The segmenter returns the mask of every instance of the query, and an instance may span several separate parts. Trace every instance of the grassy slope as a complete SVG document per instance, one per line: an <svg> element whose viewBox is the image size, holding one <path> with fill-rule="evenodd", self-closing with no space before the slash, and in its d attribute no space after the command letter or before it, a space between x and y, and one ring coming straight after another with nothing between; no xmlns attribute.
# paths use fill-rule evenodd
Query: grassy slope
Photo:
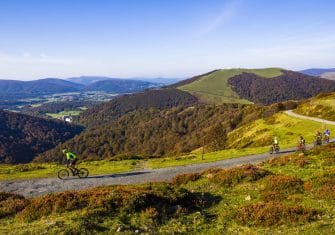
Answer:
<svg viewBox="0 0 335 235"><path fill-rule="evenodd" d="M140 233L155 234L170 233L187 234L335 234L335 179L335 146L331 145L311 151L307 155L295 154L284 157L280 157L260 165L260 168L238 168L227 170L207 172L200 175L179 176L171 186L159 184L140 186L107 187L71 193L63 193L59 196L50 195L36 199L21 213L13 212L0 218L0 234L39 234L84 233L112 234L121 228L123 234L134 234L137 229ZM0 209L11 212L8 208L14 208L10 201L0 204ZM16 207L17 211L23 210ZM287 208L293 208L287 212Z"/></svg>
<svg viewBox="0 0 335 235"><path fill-rule="evenodd" d="M300 135L303 135L308 143L313 143L316 130L321 130L323 127L322 123L295 118L281 113L266 119L260 119L239 128L229 134L227 144L230 149L214 152L207 152L204 156L204 160L201 159L201 149L187 155L175 157L157 158L141 160L133 160L111 161L105 160L101 161L85 162L80 165L89 169L91 175L98 174L105 174L132 170L144 167L157 168L216 161L226 159L267 152L273 137L277 136L279 140L281 148L292 147L296 146ZM21 171L19 166L0 165L0 180L49 177L55 177L57 171L62 167L50 164L30 164L30 171ZM331 132L335 134L335 127L328 126ZM38 165L46 169L39 169Z"/></svg>
<svg viewBox="0 0 335 235"><path fill-rule="evenodd" d="M312 143L315 137L316 131L320 130L321 132L325 128L324 124L308 120L305 120L289 116L283 113L280 113L266 119L259 119L252 123L243 126L235 130L228 135L228 141L227 143L228 147L233 148L254 147L263 146L267 144L270 145L274 136L277 136L280 144L281 148L296 146L300 135L304 136L307 143ZM329 125L328 127L331 132L335 130L334 126Z"/></svg>
<svg viewBox="0 0 335 235"><path fill-rule="evenodd" d="M321 118L328 120L335 121L335 93L331 93L333 94L321 95L320 95L307 101L300 105L298 107L295 111L297 113L304 115Z"/></svg>
<svg viewBox="0 0 335 235"><path fill-rule="evenodd" d="M221 103L251 103L248 101L240 98L230 87L228 83L229 78L240 74L244 72L253 73L262 77L266 78L270 78L282 75L281 69L277 68L270 68L266 69L228 69L220 70L209 75L203 77L193 82L182 86L178 88L198 96L201 99L208 102Z"/></svg>

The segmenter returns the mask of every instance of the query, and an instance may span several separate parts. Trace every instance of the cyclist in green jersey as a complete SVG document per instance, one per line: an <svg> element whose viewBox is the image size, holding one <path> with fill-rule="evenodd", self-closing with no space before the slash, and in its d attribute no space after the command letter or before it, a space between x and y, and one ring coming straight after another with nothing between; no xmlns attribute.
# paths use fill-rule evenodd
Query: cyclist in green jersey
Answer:
<svg viewBox="0 0 335 235"><path fill-rule="evenodd" d="M74 170L76 170L77 156L77 155L73 153L66 149L63 149L63 154L65 154L67 161L67 167L69 167L73 169Z"/></svg>

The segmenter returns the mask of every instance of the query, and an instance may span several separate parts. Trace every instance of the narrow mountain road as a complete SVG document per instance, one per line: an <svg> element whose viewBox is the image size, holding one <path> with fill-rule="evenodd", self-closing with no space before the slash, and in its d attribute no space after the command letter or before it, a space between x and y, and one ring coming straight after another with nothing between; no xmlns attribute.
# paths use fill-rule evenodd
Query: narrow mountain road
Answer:
<svg viewBox="0 0 335 235"><path fill-rule="evenodd" d="M91 176L85 179L81 179L74 177L67 180L60 180L57 178L50 178L26 180L22 180L0 181L0 191L4 191L8 192L17 193L27 197L34 197L54 192L59 192L69 190L76 190L105 185L115 185L138 184L150 182L169 181L175 176L179 174L201 172L210 168L227 168L245 164L256 164L278 156L288 154L295 151L295 148L281 150L281 153L275 155L271 155L267 153L263 154L252 155L213 162L188 165L156 169L147 169L116 174ZM291 111L285 111L288 115L300 118L323 122L324 123L335 125L335 122L332 122L320 119L308 117L296 114ZM311 148L312 144L306 147Z"/></svg>
<svg viewBox="0 0 335 235"><path fill-rule="evenodd" d="M299 118L301 119L310 120L322 123L331 125L335 125L335 121L331 121L319 118L307 116L301 115L293 112L293 110L288 110L283 112L290 116Z"/></svg>

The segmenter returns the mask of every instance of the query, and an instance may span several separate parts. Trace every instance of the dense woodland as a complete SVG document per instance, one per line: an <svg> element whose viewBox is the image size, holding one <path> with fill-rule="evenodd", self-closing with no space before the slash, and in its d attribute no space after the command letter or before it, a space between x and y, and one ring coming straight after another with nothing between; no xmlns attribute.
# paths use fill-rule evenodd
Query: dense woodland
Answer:
<svg viewBox="0 0 335 235"><path fill-rule="evenodd" d="M248 73L243 73L229 79L229 82L232 88L240 97L251 101L258 104L269 104L289 100L299 100L309 98L323 92L330 92L335 91L335 81L320 78L316 78L311 76L291 71L283 71L284 74L275 78L267 79L262 78L254 74Z"/></svg>
<svg viewBox="0 0 335 235"><path fill-rule="evenodd" d="M212 150L224 149L226 136L227 133L243 124L260 118L269 116L281 110L294 108L297 104L293 102L288 102L284 104L278 104L270 106L246 106L230 104L222 105L211 105L199 104L189 107L175 107L170 109L160 110L156 108L138 110L124 115L117 120L106 122L102 125L90 129L84 132L63 144L37 157L36 161L56 161L61 158L61 149L67 147L79 154L81 159L89 159L120 158L120 153L127 156L156 157L186 153L201 147L204 136L206 136L206 146ZM96 121L101 124L101 119Z"/></svg>
<svg viewBox="0 0 335 235"><path fill-rule="evenodd" d="M64 122L49 120L11 112L3 111L0 110L0 163L21 163L30 161L38 154L50 149L63 142L73 137L77 134L81 132L82 128L64 123Z"/></svg>
<svg viewBox="0 0 335 235"><path fill-rule="evenodd" d="M130 95L126 95L120 96L110 101L96 106L82 113L80 117L80 123L81 123L89 127L98 126L105 123L115 120L125 114L139 109L147 109L152 108L163 109L170 108L178 106L187 106L195 104L198 102L198 99L194 96L186 92L181 91L176 89L161 89L159 90L150 90L140 93Z"/></svg>

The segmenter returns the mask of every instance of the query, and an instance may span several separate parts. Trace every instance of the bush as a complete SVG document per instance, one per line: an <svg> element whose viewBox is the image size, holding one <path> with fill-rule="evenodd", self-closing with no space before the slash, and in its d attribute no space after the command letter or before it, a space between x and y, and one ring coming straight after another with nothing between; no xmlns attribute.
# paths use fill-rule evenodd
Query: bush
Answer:
<svg viewBox="0 0 335 235"><path fill-rule="evenodd" d="M84 209L91 210L99 210L108 214L119 213L123 213L128 214L141 211L152 207L157 208L157 211L168 213L175 213L174 205L179 205L191 208L198 204L196 196L185 189L180 188L176 189L166 184L154 184L147 186L125 186L103 187L75 192L66 192L51 194L38 198L32 199L29 205L24 208L25 209L18 214L18 217L26 221L32 221L51 214Z"/></svg>
<svg viewBox="0 0 335 235"><path fill-rule="evenodd" d="M214 173L212 178L210 179L216 183L224 185L229 186L240 183L240 182L245 181L256 181L270 174L270 172L266 170L260 168L253 165L244 165L244 166L228 169L223 169Z"/></svg>
<svg viewBox="0 0 335 235"><path fill-rule="evenodd" d="M335 169L329 169L331 170L324 171L321 173L314 175L309 181L304 184L305 189L310 191L314 194L316 198L325 199L335 199Z"/></svg>
<svg viewBox="0 0 335 235"><path fill-rule="evenodd" d="M305 165L310 164L310 161L308 157L307 158L304 154L300 154L298 155L291 155L274 158L268 161L268 162L270 165L271 166L283 166L289 164L291 164L296 165L300 167L304 167Z"/></svg>
<svg viewBox="0 0 335 235"><path fill-rule="evenodd" d="M201 174L197 173L190 173L188 174L183 174L175 176L172 180L172 184L175 185L187 184L187 183L191 181L195 181L201 178Z"/></svg>
<svg viewBox="0 0 335 235"><path fill-rule="evenodd" d="M244 206L237 209L236 217L237 221L245 225L267 226L271 226L283 224L299 223L303 223L308 222L315 220L318 216L319 212L313 209L308 209L301 206L289 206L276 201L271 201L273 202L260 203Z"/></svg>
<svg viewBox="0 0 335 235"><path fill-rule="evenodd" d="M27 206L28 202L24 197L16 194L7 193L3 192L0 192L0 219L8 216L14 215L25 208Z"/></svg>
<svg viewBox="0 0 335 235"><path fill-rule="evenodd" d="M303 192L303 188L304 182L298 178L294 176L284 175L273 175L266 177L264 180L264 187L265 185L264 191L267 192L273 192L279 194L290 194L299 193Z"/></svg>
<svg viewBox="0 0 335 235"><path fill-rule="evenodd" d="M47 168L40 165L34 164L18 164L20 165L16 165L14 169L17 172L24 172L38 170L42 169L46 169Z"/></svg>
<svg viewBox="0 0 335 235"><path fill-rule="evenodd" d="M315 194L317 198L323 199L327 199L334 200L335 198L335 185L325 185L321 187L315 191Z"/></svg>

